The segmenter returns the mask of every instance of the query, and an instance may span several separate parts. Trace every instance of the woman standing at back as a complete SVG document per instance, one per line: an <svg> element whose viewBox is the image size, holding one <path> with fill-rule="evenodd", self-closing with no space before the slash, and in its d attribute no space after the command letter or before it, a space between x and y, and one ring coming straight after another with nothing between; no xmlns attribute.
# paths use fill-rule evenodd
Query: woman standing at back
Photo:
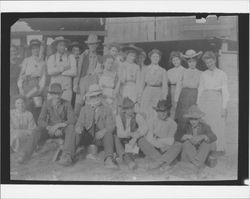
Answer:
<svg viewBox="0 0 250 199"><path fill-rule="evenodd" d="M142 93L141 96L140 111L145 113L147 117L147 120L157 115L153 107L157 105L158 101L167 98L168 90L168 84L167 71L159 65L159 62L161 58L162 54L158 49L154 49L150 51L148 55L151 61L150 65L146 67L144 74L143 72L142 81L142 90L141 88Z"/></svg>
<svg viewBox="0 0 250 199"><path fill-rule="evenodd" d="M175 118L178 123L179 127L183 126L186 120L183 116L192 105L196 104L197 97L201 71L196 68L197 62L197 61L202 53L201 51L197 53L193 50L191 49L186 51L185 55L183 55L183 58L187 61L188 67L188 69L184 69L182 73L181 78L178 80L175 93L175 99L174 99L177 104L175 115Z"/></svg>

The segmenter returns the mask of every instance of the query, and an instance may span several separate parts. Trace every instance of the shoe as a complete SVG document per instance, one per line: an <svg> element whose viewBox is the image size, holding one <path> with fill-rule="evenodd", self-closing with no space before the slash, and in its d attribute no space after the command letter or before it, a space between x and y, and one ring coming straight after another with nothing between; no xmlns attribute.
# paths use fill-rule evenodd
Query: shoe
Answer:
<svg viewBox="0 0 250 199"><path fill-rule="evenodd" d="M105 160L104 163L106 168L113 169L118 169L118 166L114 159L112 157L108 156Z"/></svg>
<svg viewBox="0 0 250 199"><path fill-rule="evenodd" d="M123 156L123 161L127 164L129 169L133 170L137 168L137 165L134 160L131 154L125 153Z"/></svg>
<svg viewBox="0 0 250 199"><path fill-rule="evenodd" d="M58 163L64 166L68 166L72 165L72 161L73 163L71 156L69 154L65 153L63 153L61 157L61 158Z"/></svg>

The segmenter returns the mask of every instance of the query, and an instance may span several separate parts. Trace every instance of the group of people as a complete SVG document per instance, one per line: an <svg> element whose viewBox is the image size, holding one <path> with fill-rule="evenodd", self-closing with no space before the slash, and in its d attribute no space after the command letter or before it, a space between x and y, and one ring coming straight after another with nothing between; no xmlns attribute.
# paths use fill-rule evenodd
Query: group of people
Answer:
<svg viewBox="0 0 250 199"><path fill-rule="evenodd" d="M55 38L52 47L57 51L46 59L41 58L41 43L38 39L30 41L31 56L23 60L19 76L16 81L18 93L13 97L14 107L11 111L10 138L11 151L18 153L18 162L23 163L29 160L34 152L49 138L63 137L63 148L58 163L67 166L74 163L77 148L83 145L88 151L87 158L96 159L96 152L103 147L105 154L104 163L107 168L118 168L120 163L125 163L131 170L137 167L134 154L141 154L152 160L149 168L158 168L172 165L179 158L183 161L191 163L199 168L204 167L211 153L224 154L225 148L224 126L227 115L227 104L229 97L227 85L227 75L221 70L216 67L216 54L210 50L204 53L190 49L183 53L175 51L170 54L170 62L173 67L167 71L159 64L163 53L157 49L152 49L148 54L142 49L134 45L123 45L113 42L105 44L108 50L103 56L97 54L97 47L101 42L96 35L90 35L85 42L89 48L82 52L82 46L77 42L71 42L61 37ZM207 71L201 71L196 68L197 62L201 57L207 67ZM39 117L34 119L32 109L41 107ZM144 64L147 57L152 61L148 66ZM188 68L182 66L183 61L187 62ZM50 82L47 89L46 82ZM21 141L25 138L25 142Z"/></svg>

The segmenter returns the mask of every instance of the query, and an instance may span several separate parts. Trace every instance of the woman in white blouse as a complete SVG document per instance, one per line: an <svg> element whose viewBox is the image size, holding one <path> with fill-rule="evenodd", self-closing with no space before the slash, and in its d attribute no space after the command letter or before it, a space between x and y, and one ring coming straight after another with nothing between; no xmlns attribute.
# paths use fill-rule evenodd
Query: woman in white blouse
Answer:
<svg viewBox="0 0 250 199"><path fill-rule="evenodd" d="M170 65L173 65L173 67L167 71L168 77L169 86L170 90L171 100L172 105L171 112L171 117L174 118L175 111L176 107L176 104L174 99L175 97L176 85L178 81L181 77L184 69L186 69L182 66L181 62L182 60L181 53L177 51L172 51L170 55L169 61Z"/></svg>
<svg viewBox="0 0 250 199"><path fill-rule="evenodd" d="M227 76L225 72L217 68L216 67L216 55L212 51L208 51L203 55L202 59L205 63L208 69L201 74L200 83L198 90L198 96L197 103L202 111L206 114L204 118L206 122L210 125L213 131L217 137L217 151L224 155L225 149L225 136L224 132L225 124L225 120L227 116L227 105L229 98L228 85L227 80Z"/></svg>
<svg viewBox="0 0 250 199"><path fill-rule="evenodd" d="M168 84L167 71L159 65L159 62L161 58L162 53L157 49L152 49L154 50L150 51L148 55L151 61L151 64L146 68L144 73L142 76L142 91L140 107L141 112L144 112L147 116L147 120L149 120L153 117L157 115L153 107L156 106L159 100L166 99L168 94Z"/></svg>

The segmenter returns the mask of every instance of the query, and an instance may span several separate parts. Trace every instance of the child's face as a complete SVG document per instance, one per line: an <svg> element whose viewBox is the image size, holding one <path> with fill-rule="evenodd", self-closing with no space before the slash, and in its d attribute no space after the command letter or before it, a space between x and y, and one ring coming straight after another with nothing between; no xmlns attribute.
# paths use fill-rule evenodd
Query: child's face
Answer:
<svg viewBox="0 0 250 199"><path fill-rule="evenodd" d="M134 107L132 108L128 108L124 109L124 110L126 117L132 117L134 113Z"/></svg>
<svg viewBox="0 0 250 199"><path fill-rule="evenodd" d="M75 45L72 49L72 54L76 57L78 57L79 56L81 52L80 53L80 48L76 46Z"/></svg>
<svg viewBox="0 0 250 199"><path fill-rule="evenodd" d="M20 111L24 111L25 109L25 107L24 100L20 98L21 99L17 99L15 102L15 108Z"/></svg>
<svg viewBox="0 0 250 199"><path fill-rule="evenodd" d="M168 111L157 111L157 115L158 119L162 120L166 120L168 117Z"/></svg>
<svg viewBox="0 0 250 199"><path fill-rule="evenodd" d="M97 106L101 103L102 97L102 96L100 93L99 95L91 96L87 97L86 99L86 103L92 105L93 106Z"/></svg>
<svg viewBox="0 0 250 199"><path fill-rule="evenodd" d="M192 126L192 127L196 127L198 125L200 120L196 118L190 118L189 120Z"/></svg>
<svg viewBox="0 0 250 199"><path fill-rule="evenodd" d="M54 93L50 93L50 97L52 100L52 104L55 105L59 102L61 95L61 94Z"/></svg>
<svg viewBox="0 0 250 199"><path fill-rule="evenodd" d="M105 62L104 63L104 68L107 70L111 70L113 65L114 60L111 58L107 58Z"/></svg>
<svg viewBox="0 0 250 199"><path fill-rule="evenodd" d="M180 58L176 57L173 57L172 60L173 65L176 67L180 66L181 62Z"/></svg>
<svg viewBox="0 0 250 199"><path fill-rule="evenodd" d="M197 59L190 59L189 58L188 63L189 68L194 69L196 68L197 61L195 60Z"/></svg>
<svg viewBox="0 0 250 199"><path fill-rule="evenodd" d="M40 51L40 47L36 45L32 46L31 52L33 56L38 56Z"/></svg>

